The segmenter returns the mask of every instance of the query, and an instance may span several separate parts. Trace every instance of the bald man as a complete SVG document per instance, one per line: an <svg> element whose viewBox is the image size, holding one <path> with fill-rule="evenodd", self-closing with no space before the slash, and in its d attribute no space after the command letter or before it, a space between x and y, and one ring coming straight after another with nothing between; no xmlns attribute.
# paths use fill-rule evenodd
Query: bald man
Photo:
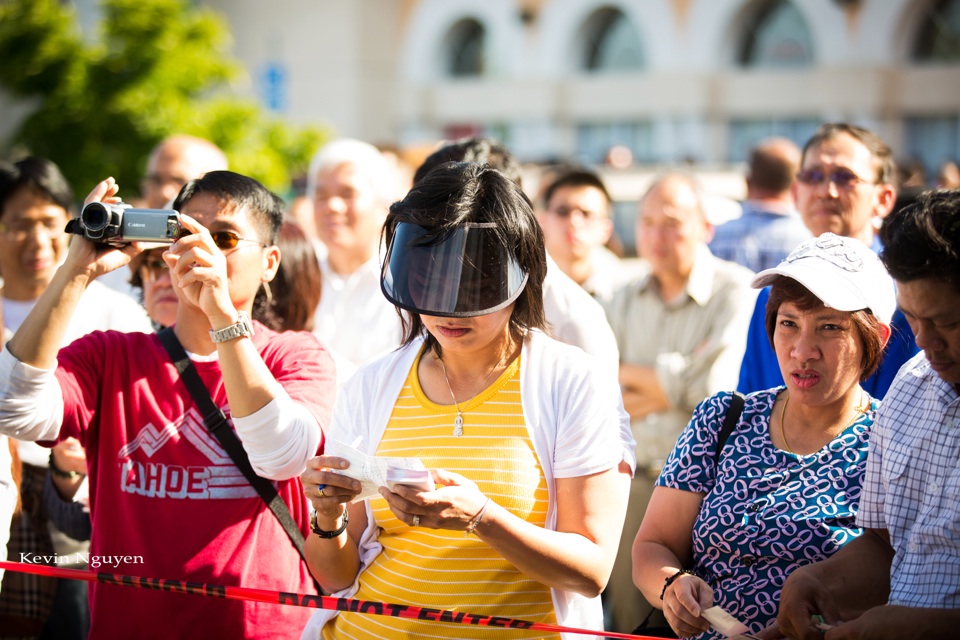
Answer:
<svg viewBox="0 0 960 640"><path fill-rule="evenodd" d="M201 177L208 172L218 170L226 170L228 166L227 159L223 151L210 141L189 135L178 134L169 137L160 142L152 151L149 158L146 172L141 185L144 206L148 208L165 208L177 195L182 187L190 180Z"/></svg>
<svg viewBox="0 0 960 640"><path fill-rule="evenodd" d="M748 174L746 178L747 198L742 204L743 212L742 217L718 226L709 248L716 257L738 263L755 272L776 266L798 245L812 236L799 215L792 190L793 183L800 166L801 150L794 142L784 138L769 138L762 141L751 151Z"/></svg>
<svg viewBox="0 0 960 640"><path fill-rule="evenodd" d="M707 396L735 385L756 292L750 288L751 273L741 266L715 258L707 249L712 230L703 206L703 196L695 180L687 174L673 173L658 178L640 201L635 231L642 264L635 277L615 291L606 311L620 350L620 380L625 408L629 414L636 443L637 465L619 551L608 588L606 604L615 631L630 632L647 616L653 605L646 602L632 581L631 548L659 472L697 404ZM665 624L659 609L651 620Z"/></svg>
<svg viewBox="0 0 960 640"><path fill-rule="evenodd" d="M146 173L141 183L141 200L138 205L146 208L157 209L168 208L181 189L188 181L201 177L208 172L228 169L227 157L222 150L213 143L205 139L183 134L176 134L163 139L151 152L148 160ZM129 283L130 272L126 269L119 269L110 272L101 277L99 281L115 290L128 295L139 301L142 291Z"/></svg>

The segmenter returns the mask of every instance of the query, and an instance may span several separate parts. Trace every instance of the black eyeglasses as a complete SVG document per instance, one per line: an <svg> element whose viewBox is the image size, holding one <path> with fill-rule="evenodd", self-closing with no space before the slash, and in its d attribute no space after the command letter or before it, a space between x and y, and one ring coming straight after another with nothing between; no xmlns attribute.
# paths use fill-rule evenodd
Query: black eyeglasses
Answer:
<svg viewBox="0 0 960 640"><path fill-rule="evenodd" d="M17 220L9 224L5 223L0 223L0 233L15 241L20 242L24 240L36 230L39 229L51 240L59 239L64 233L64 222L58 219L51 218L47 219L37 220L25 219Z"/></svg>
<svg viewBox="0 0 960 640"><path fill-rule="evenodd" d="M566 219L572 216L577 212L585 221L591 221L600 220L603 216L602 212L587 210L577 207L572 207L560 206L554 209L549 209L548 211L557 217Z"/></svg>
<svg viewBox="0 0 960 640"><path fill-rule="evenodd" d="M215 231L210 233L215 244L221 251L225 251L235 249L240 242L247 242L257 244L264 248L268 247L271 245L263 243L258 240L248 239L240 237L236 232L227 230Z"/></svg>
<svg viewBox="0 0 960 640"><path fill-rule="evenodd" d="M828 172L818 169L809 169L799 172L796 177L798 181L811 186L818 186L826 181L831 182L841 189L850 189L860 183L877 184L862 178L855 173L848 169L843 168L839 168Z"/></svg>

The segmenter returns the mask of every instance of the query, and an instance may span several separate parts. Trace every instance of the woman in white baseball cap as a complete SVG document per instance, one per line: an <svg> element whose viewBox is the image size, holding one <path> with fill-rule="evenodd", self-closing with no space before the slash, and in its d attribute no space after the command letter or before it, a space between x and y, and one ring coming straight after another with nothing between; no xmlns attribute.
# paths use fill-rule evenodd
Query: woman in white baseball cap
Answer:
<svg viewBox="0 0 960 640"><path fill-rule="evenodd" d="M879 404L859 386L876 368L890 334L890 321L896 306L893 283L875 254L859 241L827 233L802 244L777 266L755 275L753 287L772 286L765 322L786 385L746 395L742 404L730 393L722 392L700 403L663 469L633 547L634 581L650 601L661 603L669 624L680 637L715 638L738 632L711 626L712 614L701 615L710 606L720 606L757 633L775 622L780 592L786 578L796 567L823 559L863 532L855 523L870 431ZM728 413L736 414L740 416L725 442L719 435Z"/></svg>

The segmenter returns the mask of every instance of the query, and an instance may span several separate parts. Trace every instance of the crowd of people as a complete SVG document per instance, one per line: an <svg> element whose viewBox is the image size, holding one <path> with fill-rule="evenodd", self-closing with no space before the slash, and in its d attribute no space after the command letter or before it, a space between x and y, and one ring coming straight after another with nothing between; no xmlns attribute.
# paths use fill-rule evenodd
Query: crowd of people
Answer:
<svg viewBox="0 0 960 640"><path fill-rule="evenodd" d="M254 180L229 170L226 155L209 141L177 134L159 143L148 161L138 204L178 212L180 230L171 243L101 243L64 229L78 211L69 182L52 162L35 156L0 165L0 266L4 344L0 357L0 559L83 568L90 558L118 558L114 573L309 595L324 594L525 622L508 637L571 638L550 625L666 637L725 638L713 609L718 606L761 639L948 638L960 622L960 201L958 189L919 190L900 198L893 152L875 133L849 123L822 124L801 149L786 139L761 140L751 153L741 216L716 227L695 171L666 170L638 195L635 259L617 255L610 193L597 173L581 166L554 171L536 194L525 193L521 165L503 144L479 137L443 143L405 179L384 153L362 140L337 139L316 151L296 210ZM389 617L170 593L7 571L0 575L0 639L210 636L257 638L506 637L502 631L447 619ZM364 456L380 457L422 475L418 483L371 484ZM120 185L108 177L90 191L83 203L119 204Z"/></svg>

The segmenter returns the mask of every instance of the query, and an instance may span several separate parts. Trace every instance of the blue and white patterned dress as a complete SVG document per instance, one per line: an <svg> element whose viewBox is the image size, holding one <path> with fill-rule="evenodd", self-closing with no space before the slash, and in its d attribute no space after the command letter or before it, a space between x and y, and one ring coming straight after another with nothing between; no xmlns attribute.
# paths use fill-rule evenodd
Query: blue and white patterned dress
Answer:
<svg viewBox="0 0 960 640"><path fill-rule="evenodd" d="M681 435L658 480L657 485L706 494L693 529L694 569L714 586L715 603L758 632L776 619L780 593L787 577L795 568L827 558L863 532L855 525L867 455L869 433L879 404L871 398L870 408L816 454L797 455L775 448L769 436L770 413L781 387L748 394L740 421L725 445L720 459L718 480L715 462L718 432L729 407L731 394L724 391L701 402ZM702 640L723 637L712 631L696 636Z"/></svg>

